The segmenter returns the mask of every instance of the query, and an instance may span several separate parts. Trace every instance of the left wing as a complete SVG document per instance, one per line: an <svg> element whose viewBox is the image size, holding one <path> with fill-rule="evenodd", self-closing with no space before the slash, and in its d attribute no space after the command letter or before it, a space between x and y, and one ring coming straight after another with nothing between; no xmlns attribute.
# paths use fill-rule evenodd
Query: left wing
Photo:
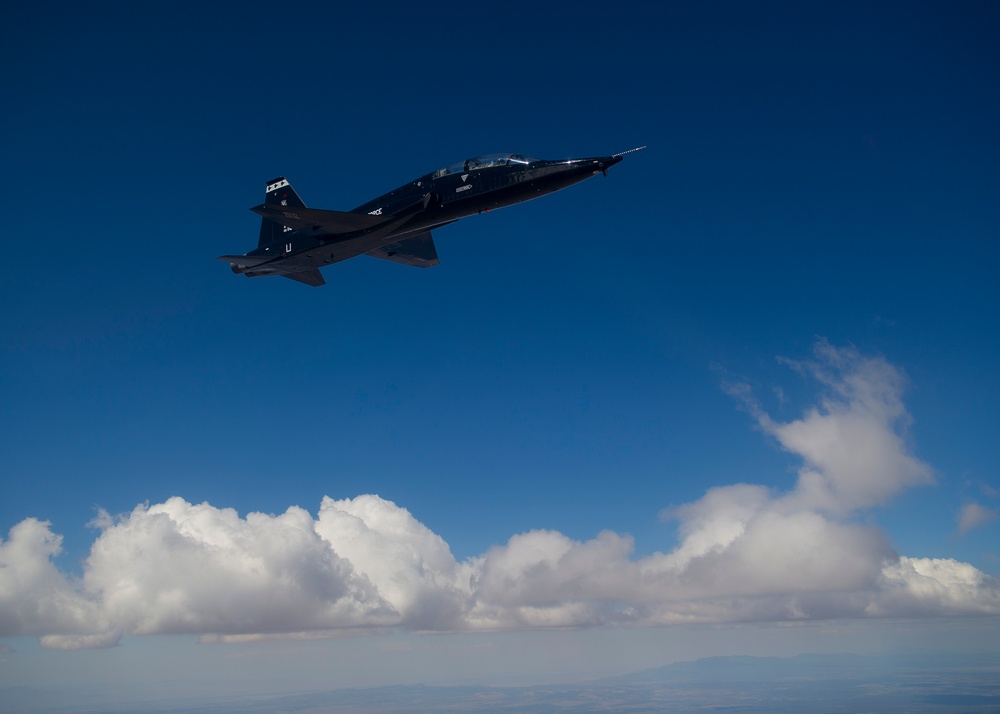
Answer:
<svg viewBox="0 0 1000 714"><path fill-rule="evenodd" d="M381 246L366 253L366 255L416 267L425 268L438 265L439 261L431 232L427 231L398 242Z"/></svg>

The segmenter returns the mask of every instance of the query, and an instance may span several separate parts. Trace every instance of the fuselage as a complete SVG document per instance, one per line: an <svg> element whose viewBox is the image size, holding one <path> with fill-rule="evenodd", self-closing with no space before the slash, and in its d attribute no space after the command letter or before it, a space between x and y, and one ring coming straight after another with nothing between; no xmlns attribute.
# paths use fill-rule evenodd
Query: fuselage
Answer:
<svg viewBox="0 0 1000 714"><path fill-rule="evenodd" d="M324 283L318 268L363 254L421 267L438 264L431 230L469 216L524 202L562 189L603 172L622 160L622 154L570 160L540 160L517 154L488 154L454 164L420 177L347 212L307 208L285 178L279 178L268 183L265 203L252 209L262 216L262 226L257 248L241 256L220 256L230 263L233 272L249 276L283 275L314 286Z"/></svg>
<svg viewBox="0 0 1000 714"><path fill-rule="evenodd" d="M619 156L564 160L540 160L515 154L494 154L467 160L425 175L353 209L352 213L390 216L419 200L429 192L436 197L423 212L416 215L391 235L393 240L470 216L523 202L562 189L598 174L622 160Z"/></svg>

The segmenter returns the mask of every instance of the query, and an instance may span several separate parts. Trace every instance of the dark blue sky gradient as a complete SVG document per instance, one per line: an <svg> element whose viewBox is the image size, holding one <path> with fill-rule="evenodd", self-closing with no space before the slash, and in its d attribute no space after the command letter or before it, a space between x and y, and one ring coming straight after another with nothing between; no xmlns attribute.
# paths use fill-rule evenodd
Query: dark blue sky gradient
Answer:
<svg viewBox="0 0 1000 714"><path fill-rule="evenodd" d="M698 499L708 487L744 481L788 489L797 463L769 442L719 386L729 378L748 381L776 418L795 419L815 398L814 388L773 358L806 358L817 337L884 356L910 376L913 451L937 470L938 485L911 492L874 517L908 555L957 557L996 573L996 525L957 539L954 513L983 484L997 485L1000 164L1000 69L995 3L505 3L172 5L161 8L127 4L91 8L20 4L4 13L0 159L5 171L7 269L1 281L2 531L28 515L50 520L66 538L65 567L76 568L94 536L83 527L99 507L115 513L174 495L238 509L280 512L293 503L315 511L321 498L376 493L409 509L465 558L528 528L549 528L583 539L605 528L635 535L639 553L672 548L674 529L656 518L661 508ZM428 171L471 155L507 149L550 159L605 154L649 144L603 177L547 198L437 231L441 265L425 272L363 258L328 268L325 288L233 276L214 256L253 248L264 181L285 174L310 206L346 210ZM777 384L789 399L783 406L771 394Z"/></svg>

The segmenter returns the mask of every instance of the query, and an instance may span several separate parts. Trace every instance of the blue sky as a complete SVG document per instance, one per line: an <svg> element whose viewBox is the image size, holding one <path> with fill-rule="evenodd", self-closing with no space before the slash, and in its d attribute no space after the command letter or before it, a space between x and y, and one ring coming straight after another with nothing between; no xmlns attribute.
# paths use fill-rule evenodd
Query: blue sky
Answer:
<svg viewBox="0 0 1000 714"><path fill-rule="evenodd" d="M4 64L0 151L8 182L0 382L4 557L8 572L44 572L43 580L9 579L0 591L5 684L59 663L68 672L103 654L91 649L57 654L42 643L120 644L120 651L193 650L196 637L353 629L406 640L412 630L526 632L549 626L595 626L608 637L662 630L684 609L656 588L679 592L694 623L963 615L995 627L998 605L998 432L1000 111L997 7L989 3L767 4L483 3L300 5L202 5L11 8L0 31ZM646 144L609 173L539 201L463 221L435 233L442 264L425 272L362 257L328 268L325 287L235 276L214 257L254 247L264 181L285 174L310 206L346 210L426 172L472 155L508 150L546 158L603 155ZM212 589L188 590L191 562L174 559L169 533L144 528L160 505L196 550L237 531L240 558L285 564L306 551L277 554L287 508L299 506L317 523L326 496L380 537L349 558L341 531L317 528L323 563L344 576L312 605L338 609L350 587L356 608L289 623L254 608L267 583L234 595L233 611L198 609ZM704 581L692 568L753 568L756 545L799 536L809 520L816 558L777 557L774 593ZM899 558L946 562L935 583L976 582L930 601L893 599L912 583ZM157 603L168 592L185 592L190 613L138 612L109 599L110 583L127 581ZM422 575L378 571L384 549L422 559ZM67 592L74 612L30 610L42 592ZM822 584L845 569L827 557L859 564L857 589ZM552 581L530 582L531 553L549 553ZM605 566L626 584L614 592L589 577ZM476 604L452 613L436 586ZM292 584L319 566L305 556ZM816 563L826 565L804 581L790 576ZM251 512L274 515L274 523L250 525ZM863 591L870 609L846 603ZM803 594L837 592L821 604ZM514 662L518 639L504 634Z"/></svg>

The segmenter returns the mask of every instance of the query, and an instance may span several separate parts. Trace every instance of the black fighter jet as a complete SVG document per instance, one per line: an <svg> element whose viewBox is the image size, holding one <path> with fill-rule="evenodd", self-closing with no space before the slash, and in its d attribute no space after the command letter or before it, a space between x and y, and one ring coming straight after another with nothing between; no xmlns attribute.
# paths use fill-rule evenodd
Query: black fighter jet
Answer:
<svg viewBox="0 0 1000 714"><path fill-rule="evenodd" d="M250 209L262 216L258 247L244 255L224 255L218 259L230 263L233 272L251 277L280 275L315 287L326 283L318 268L363 254L417 267L428 267L439 264L431 230L468 216L519 203L568 187L599 173L604 174L626 154L646 148L642 147L605 157L565 160L541 160L517 154L490 154L445 167L417 179L348 212L307 208L284 176L267 182L265 203Z"/></svg>

